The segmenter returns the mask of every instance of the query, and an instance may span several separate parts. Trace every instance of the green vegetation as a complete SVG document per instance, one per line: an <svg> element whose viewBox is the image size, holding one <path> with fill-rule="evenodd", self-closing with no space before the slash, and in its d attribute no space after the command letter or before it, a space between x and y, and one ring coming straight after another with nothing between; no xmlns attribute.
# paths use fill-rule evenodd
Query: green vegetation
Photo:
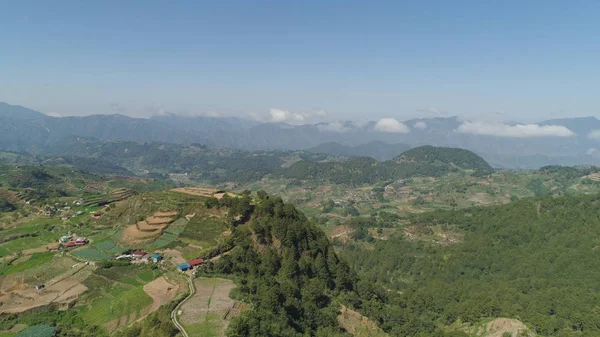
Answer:
<svg viewBox="0 0 600 337"><path fill-rule="evenodd" d="M123 331L120 335L124 337L174 337L178 335L179 331L173 324L170 316L171 312L177 305L187 294L182 294L177 299L166 305L159 307L158 310L151 314L141 322L137 323Z"/></svg>
<svg viewBox="0 0 600 337"><path fill-rule="evenodd" d="M102 252L92 248L84 248L77 250L73 251L73 254L77 256L85 259L94 260L103 260L112 257L112 255Z"/></svg>
<svg viewBox="0 0 600 337"><path fill-rule="evenodd" d="M288 169L281 172L281 176L292 179L328 181L332 183L354 185L371 184L416 176L428 176L437 177L460 170L473 170L479 176L490 174L492 170L488 163L480 157L468 150L424 146L407 151L394 160L383 162L378 162L374 159L366 157L355 157L342 162L313 162L305 161L297 162Z"/></svg>
<svg viewBox="0 0 600 337"><path fill-rule="evenodd" d="M272 151L253 153L203 147L116 142L90 146L91 155L113 164L107 165L92 160L87 163L109 173L124 168L145 178L95 174L74 169L75 163L56 159L52 167L0 165L0 277L34 292L31 285L75 273L70 282L88 287L84 294L78 294L65 312L55 312L52 305L25 314L0 316L0 332L18 323L33 328L44 324L56 330L55 336L103 336L115 327L117 336L174 337L178 334L168 316L175 303L169 303L138 323L152 302L142 287L163 274L172 283L182 281L174 260L218 257L196 269L199 275L226 277L236 282L235 298L249 308L230 321L229 336L350 336L337 319L342 305L367 317L372 325L357 334L383 331L391 336L428 337L466 337L498 317L518 318L540 336L583 337L600 335L597 317L600 286L600 222L596 213L600 206L600 176L596 167L546 167L536 171L493 171L485 161L469 151L430 147L415 148L386 163L360 157L344 160L323 155ZM222 188L236 182L236 193L203 197L162 190L175 186L168 176L179 183L216 182ZM167 229L147 240L128 229L157 212L176 212ZM89 246L60 253L34 253L28 249L41 249L69 232L90 238ZM164 263L143 265L114 259L116 254L138 248L149 252L168 247ZM90 213L99 210L102 216L93 218ZM323 231L331 231L332 244ZM201 332L211 334L209 324Z"/></svg>
<svg viewBox="0 0 600 337"><path fill-rule="evenodd" d="M44 264L52 260L55 254L53 253L33 253L29 259L23 262L13 265L12 264L6 265L0 265L0 275L9 275L14 273L26 271L27 270Z"/></svg>
<svg viewBox="0 0 600 337"><path fill-rule="evenodd" d="M75 310L60 311L49 308L43 309L18 315L0 315L0 331L9 329L18 324L24 324L30 327L20 332L18 336L32 336L76 337L103 337L108 335L104 331L97 326L86 323ZM54 334L45 335L42 333L49 333L52 330Z"/></svg>
<svg viewBox="0 0 600 337"><path fill-rule="evenodd" d="M459 231L464 234L463 239L453 244L442 245L414 237L410 240L401 235L376 244L374 249L368 254L357 246L347 248L344 255L366 279L397 292L395 309L397 320L415 322L416 329L401 328L404 334L412 336L421 331L431 330L440 325L449 325L458 320L474 324L485 317L518 317L538 334L545 336L596 336L600 331L593 313L597 305L596 293L600 287L600 256L597 248L600 226L596 211L600 205L600 196L591 196L526 199L502 206L466 209L459 211L437 211L414 216L409 223L427 226L441 226L442 231ZM380 312L373 314L385 329L390 325L386 314Z"/></svg>
<svg viewBox="0 0 600 337"><path fill-rule="evenodd" d="M98 299L91 304L92 306L90 309L83 312L82 317L88 322L92 324L100 325L122 317L130 315L133 311L139 315L140 311L151 304L152 300L143 290L140 286L131 288L115 286L110 289L108 297Z"/></svg>
<svg viewBox="0 0 600 337"><path fill-rule="evenodd" d="M456 148L451 148L428 146L420 146L402 153L400 156L395 159L398 162L418 162L433 165L440 163L453 165L462 169L469 170L473 170L482 175L488 174L492 172L492 168L484 159L472 152L467 150Z"/></svg>
<svg viewBox="0 0 600 337"><path fill-rule="evenodd" d="M47 325L34 325L36 326L32 326L28 327L19 333L18 332L17 337L50 337L54 336L56 330L54 327Z"/></svg>

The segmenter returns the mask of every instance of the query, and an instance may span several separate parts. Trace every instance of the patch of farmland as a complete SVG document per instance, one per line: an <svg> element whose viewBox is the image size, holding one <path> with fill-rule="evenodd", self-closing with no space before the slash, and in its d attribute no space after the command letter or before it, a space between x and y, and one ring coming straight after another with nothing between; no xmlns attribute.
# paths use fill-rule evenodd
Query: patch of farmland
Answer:
<svg viewBox="0 0 600 337"><path fill-rule="evenodd" d="M8 266L4 265L0 267L0 275L9 275L14 273L23 272L27 270L31 269L44 264L51 261L55 254L56 253L34 253L31 257L22 262L18 262L19 259L16 260Z"/></svg>
<svg viewBox="0 0 600 337"><path fill-rule="evenodd" d="M86 259L93 260L103 260L108 259L112 257L111 255L93 248L86 248L74 251L73 250L73 255Z"/></svg>
<svg viewBox="0 0 600 337"><path fill-rule="evenodd" d="M229 296L230 291L235 288L235 284L230 280L214 278L200 278L195 280L196 294L181 306L182 313L179 320L191 336L205 337L212 336L225 336L225 332L231 318L239 314L242 309L242 305L239 301L232 300Z"/></svg>
<svg viewBox="0 0 600 337"><path fill-rule="evenodd" d="M222 237L222 233L228 229L228 225L222 218L208 215L209 214L204 214L201 216L197 215L188 222L183 231L179 236L182 241L204 247L216 245Z"/></svg>
<svg viewBox="0 0 600 337"><path fill-rule="evenodd" d="M114 286L109 288L108 293L104 296L97 299L90 304L90 308L82 313L82 317L91 324L102 325L108 328L117 328L122 326L128 323L128 319L125 320L124 324L120 322L122 317L131 317L133 312L137 318L144 309L152 304L152 298L145 293L141 286L135 287ZM106 324L110 322L117 322L117 324L113 324L109 327Z"/></svg>
<svg viewBox="0 0 600 337"><path fill-rule="evenodd" d="M4 280L3 285L4 290L0 299L0 313L17 313L26 311L37 307L46 306L52 303L64 308L76 301L88 288L77 279L76 275L84 270L90 270L90 266L83 265L76 269L73 269L50 280L34 280L35 283L30 282L26 284L23 278L15 277L9 280L8 278ZM34 284L45 283L45 287L39 291L34 289Z"/></svg>
<svg viewBox="0 0 600 337"><path fill-rule="evenodd" d="M171 191L197 196L201 196L208 197L212 196L218 192L218 189L204 188L183 187L181 188L176 188Z"/></svg>
<svg viewBox="0 0 600 337"><path fill-rule="evenodd" d="M593 173L582 178L587 179L594 181L600 182L600 173Z"/></svg>

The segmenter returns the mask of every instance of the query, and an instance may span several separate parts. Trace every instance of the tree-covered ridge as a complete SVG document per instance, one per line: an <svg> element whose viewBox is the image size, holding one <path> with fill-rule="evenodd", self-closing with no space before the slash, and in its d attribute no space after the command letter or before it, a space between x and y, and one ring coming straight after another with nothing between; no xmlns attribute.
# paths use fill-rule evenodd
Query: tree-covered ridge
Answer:
<svg viewBox="0 0 600 337"><path fill-rule="evenodd" d="M430 337L451 336L467 336L459 332L445 331L437 326L425 324L418 320L413 321L407 308L398 306L400 302L397 294L389 292L378 284L361 278L349 266L345 259L339 257L325 234L291 204L283 202L281 198L272 198L260 190L254 202L248 193L238 198L207 199L207 207L226 207L234 227L228 242L223 243L213 252L207 253L206 258L222 254L216 262L206 264L201 271L202 276L223 275L235 278L239 286L239 298L249 303L252 309L244 312L232 321L228 331L228 336L352 336L343 329L337 319L342 305L358 310L372 319L393 336L417 335Z"/></svg>
<svg viewBox="0 0 600 337"><path fill-rule="evenodd" d="M468 150L458 148L436 147L427 145L414 148L402 153L402 154L395 159L395 161L400 163L405 162L410 162L433 163L437 162L454 165L462 169L469 170L475 170L488 173L492 171L492 167L482 158L476 154Z"/></svg>
<svg viewBox="0 0 600 337"><path fill-rule="evenodd" d="M505 205L456 211L437 211L415 216L409 225L433 228L441 233L458 232L463 234L461 241L450 245L441 245L399 235L385 242L379 242L370 254L357 248L347 250L344 257L353 264L361 276L390 289L401 292L397 306L409 309L401 319L418 322L423 326L449 325L458 321L475 323L487 317L517 317L541 336L598 336L600 332L597 312L600 305L598 294L600 287L600 218L598 214L600 195L526 199ZM385 327L385 316L380 320ZM414 333L408 336L421 336Z"/></svg>
<svg viewBox="0 0 600 337"><path fill-rule="evenodd" d="M224 255L213 265L208 265L204 272L208 274L212 273L234 275L239 279L241 297L252 305L253 309L245 312L231 323L228 336L305 336L309 335L338 336L345 335L336 320L340 306L334 302L340 294L353 291L356 283L356 276L345 263L338 258L324 233L313 225L310 221L291 204L286 204L279 198L271 198L260 192L255 205L250 205L250 196L217 202L208 200L209 206L229 206L231 215L238 219L246 217L251 219L248 223L236 226L229 242L234 247L228 254Z"/></svg>
<svg viewBox="0 0 600 337"><path fill-rule="evenodd" d="M440 148L428 146L424 146L407 151L392 161L379 162L369 157L356 157L340 162L318 162L300 161L280 173L283 177L302 180L319 180L342 184L358 185L389 181L417 176L428 176L437 177L461 170L473 170L479 175L484 175L492 172L490 165L477 155L467 150L448 148Z"/></svg>

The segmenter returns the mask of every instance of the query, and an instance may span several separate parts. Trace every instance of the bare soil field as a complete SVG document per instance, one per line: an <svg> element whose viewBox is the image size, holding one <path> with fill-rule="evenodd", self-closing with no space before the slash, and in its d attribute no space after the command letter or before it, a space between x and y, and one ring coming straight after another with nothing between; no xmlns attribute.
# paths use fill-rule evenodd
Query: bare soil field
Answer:
<svg viewBox="0 0 600 337"><path fill-rule="evenodd" d="M154 216L159 217L174 217L178 215L178 212L176 211L169 211L167 212L156 212L155 211Z"/></svg>
<svg viewBox="0 0 600 337"><path fill-rule="evenodd" d="M340 225L341 226L337 226L331 230L328 234L329 238L333 239L334 238L338 238L345 241L349 239L349 235L354 232L354 229L353 229L349 227Z"/></svg>
<svg viewBox="0 0 600 337"><path fill-rule="evenodd" d="M174 264L180 264L186 262L186 258L183 258L182 254L179 250L171 249L166 249L161 251L159 250L158 252L169 258Z"/></svg>
<svg viewBox="0 0 600 337"><path fill-rule="evenodd" d="M176 220L176 218L174 217L168 217L156 216L156 212L155 215L146 218L146 222L149 224L169 224Z"/></svg>
<svg viewBox="0 0 600 337"><path fill-rule="evenodd" d="M216 189L206 188L184 187L180 187L182 188L176 188L171 190L173 191L183 193L196 196L202 196L209 197L214 195L219 191Z"/></svg>
<svg viewBox="0 0 600 337"><path fill-rule="evenodd" d="M34 308L47 305L53 303L59 304L60 307L66 308L71 303L77 300L88 288L72 276L73 272L68 272L67 276L63 275L59 276L45 283L46 287L39 291L35 290L34 284L26 284L22 277L15 276L8 280L8 276L4 281L2 287L3 291L0 294L0 313L19 313ZM81 268L91 268L92 267L85 266Z"/></svg>
<svg viewBox="0 0 600 337"><path fill-rule="evenodd" d="M522 336L527 337L531 337L536 336L520 321L515 319L503 318L497 318L482 326L477 327L471 330L470 332L482 337L502 337L506 333L510 333L512 337L518 337Z"/></svg>
<svg viewBox="0 0 600 337"><path fill-rule="evenodd" d="M162 233L175 219L178 212L174 211L169 211L167 212L157 212L152 216L147 217L144 221L139 221L134 225L128 226L123 232L121 239L122 244L137 246L151 243L158 238Z"/></svg>
<svg viewBox="0 0 600 337"><path fill-rule="evenodd" d="M144 291L152 298L153 302L149 309L149 313L155 311L158 307L171 301L175 296L178 292L179 288L179 284L173 284L167 281L164 276L162 276L148 283L143 286Z"/></svg>
<svg viewBox="0 0 600 337"><path fill-rule="evenodd" d="M341 326L349 333L354 336L361 337L384 337L389 335L384 332L373 322L359 313L353 310L349 309L342 305L337 319Z"/></svg>
<svg viewBox="0 0 600 337"><path fill-rule="evenodd" d="M195 280L196 293L181 307L182 313L180 317L180 321L191 336L225 336L225 332L231 318L240 313L242 309L241 304L228 296L230 292L236 285L230 280L214 278L215 279L203 278Z"/></svg>

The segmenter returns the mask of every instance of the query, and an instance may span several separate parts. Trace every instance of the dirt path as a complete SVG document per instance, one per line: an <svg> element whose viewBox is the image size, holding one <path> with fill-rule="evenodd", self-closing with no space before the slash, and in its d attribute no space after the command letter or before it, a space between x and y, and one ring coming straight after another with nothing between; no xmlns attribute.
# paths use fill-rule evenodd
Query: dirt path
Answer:
<svg viewBox="0 0 600 337"><path fill-rule="evenodd" d="M173 323L182 334L183 337L189 337L183 326L179 323L178 318L179 312L180 314L180 309L184 303L194 296L196 290L194 284L193 280L190 276L188 279L188 284L190 293L183 301L179 303L171 313L171 319Z"/></svg>

